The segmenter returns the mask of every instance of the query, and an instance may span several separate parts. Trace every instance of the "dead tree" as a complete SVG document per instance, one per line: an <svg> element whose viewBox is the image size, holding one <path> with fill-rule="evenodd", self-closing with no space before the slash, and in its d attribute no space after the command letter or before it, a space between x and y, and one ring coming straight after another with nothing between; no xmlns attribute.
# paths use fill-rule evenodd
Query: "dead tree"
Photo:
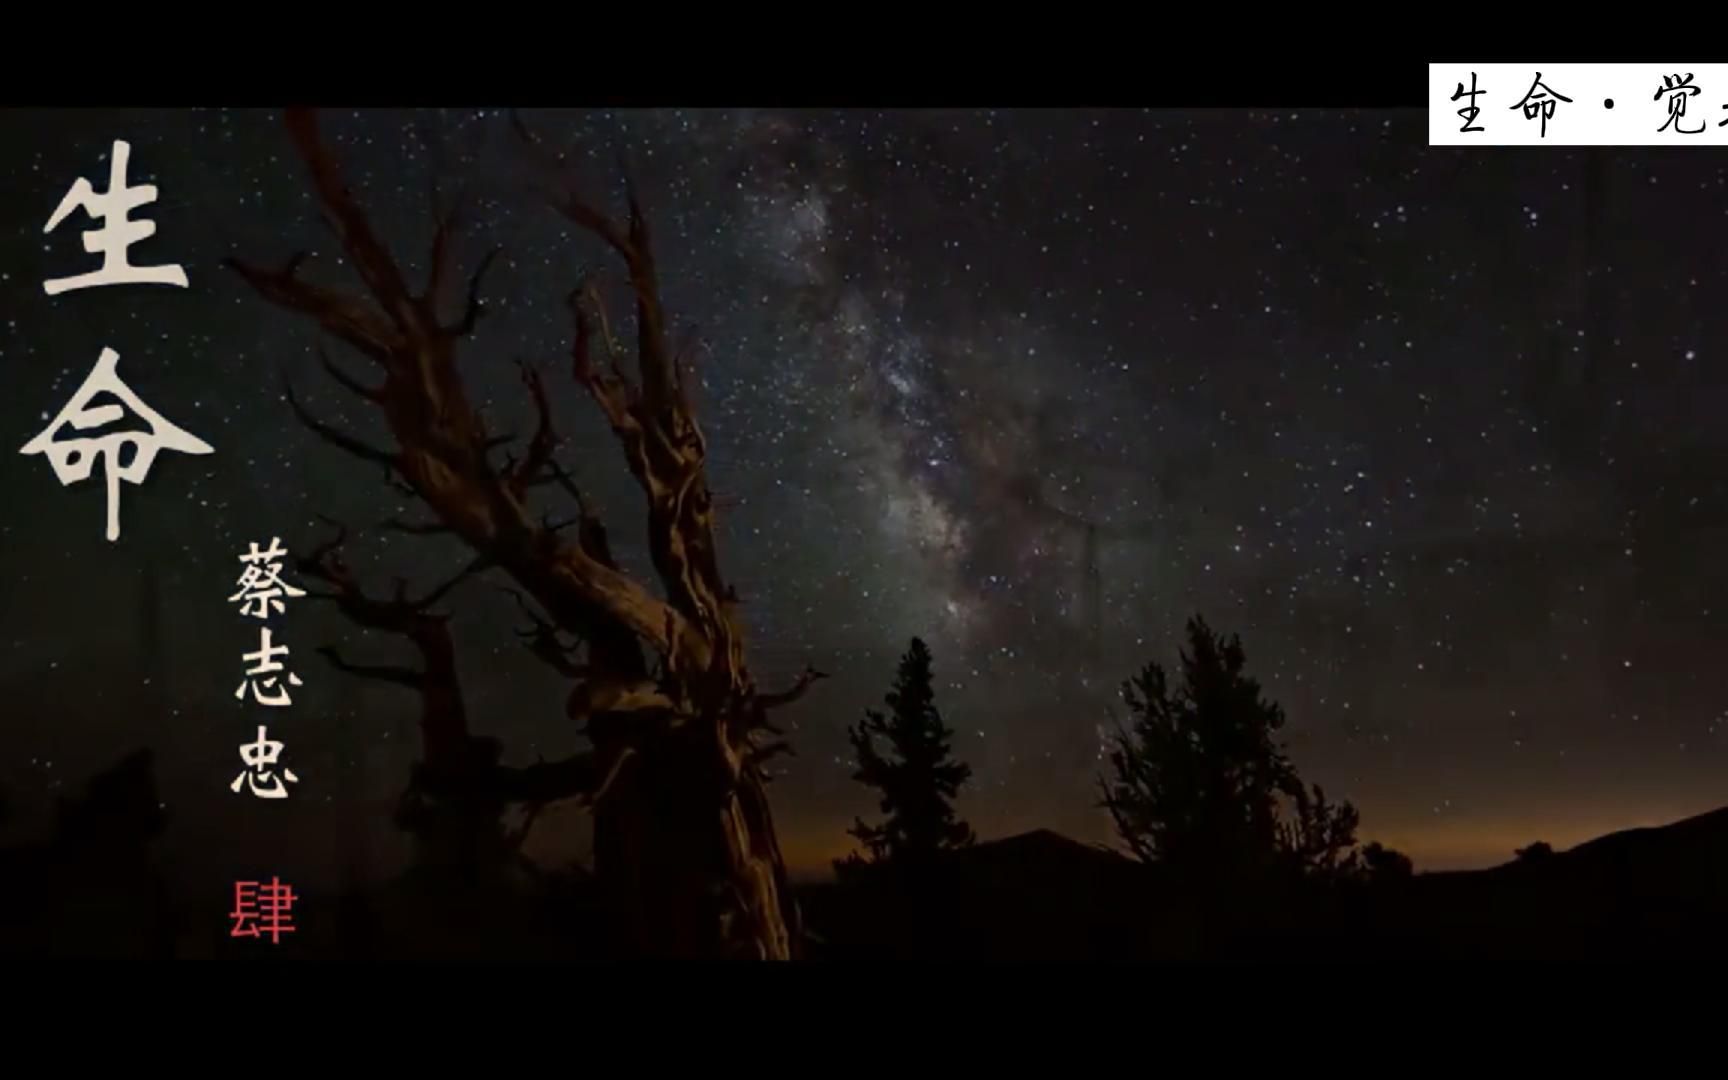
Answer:
<svg viewBox="0 0 1728 1080"><path fill-rule="evenodd" d="M539 807L572 791L603 791L603 778L596 779L597 762L591 752L524 768L503 767L499 740L470 733L447 613L433 610L450 592L487 568L484 557L476 558L454 576L418 599L408 598L406 582L398 578L393 598L385 600L366 595L342 555L348 530L338 525L335 536L296 561L300 572L330 588L309 590L317 597L332 601L354 625L406 637L421 657L420 667L354 663L332 646L318 650L339 672L415 690L420 699L421 756L398 803L397 824L417 837L421 868L452 870L463 875L503 869L518 862L519 847ZM501 816L511 805L522 805L529 814L523 829L507 834Z"/></svg>
<svg viewBox="0 0 1728 1080"><path fill-rule="evenodd" d="M376 365L382 379L368 384L324 359L334 378L378 407L395 445L375 448L312 417L289 395L298 416L325 440L378 466L489 565L509 576L555 626L582 642L582 663L572 666L566 713L593 743L587 767L556 770L556 789L536 795L590 798L595 815L595 869L644 951L675 955L784 959L794 955L799 925L767 801L762 757L785 744L762 746L769 709L796 700L820 674L812 671L782 694L759 693L747 665L734 594L720 576L704 442L686 393L683 365L670 348L645 217L633 191L624 226L569 192L559 192L554 206L569 223L604 242L625 266L636 306L636 376L628 375L597 288L581 282L568 296L575 329L569 354L574 377L604 413L647 502L647 541L662 596L621 571L609 550L606 532L554 459L557 440L540 375L523 365L538 423L519 460L493 463L497 445L466 396L456 365L457 348L484 312L479 290L489 255L469 282L463 314L448 322L438 310L451 258L453 221L442 216L435 225L426 286L415 293L345 184L310 110L289 110L288 128L330 224L370 297L354 296L302 279L298 255L277 270L232 259L228 263L268 301L311 318ZM530 509L530 492L553 482L578 497L579 527L573 540ZM594 354L597 328L604 362Z"/></svg>

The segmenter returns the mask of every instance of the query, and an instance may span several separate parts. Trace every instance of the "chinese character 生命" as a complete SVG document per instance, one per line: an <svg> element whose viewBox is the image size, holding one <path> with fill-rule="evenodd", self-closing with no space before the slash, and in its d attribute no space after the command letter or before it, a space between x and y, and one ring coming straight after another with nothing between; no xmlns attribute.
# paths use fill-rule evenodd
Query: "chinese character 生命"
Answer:
<svg viewBox="0 0 1728 1080"><path fill-rule="evenodd" d="M155 222L129 219L130 211L156 200L158 192L154 184L128 188L126 177L130 151L129 143L117 139L112 146L109 188L99 196L85 177L77 179L57 206L43 232L53 232L74 210L83 209L90 217L102 219L101 227L82 234L85 251L104 255L102 268L88 273L44 282L44 291L49 295L86 287L116 284L158 284L188 287L188 280L182 267L177 264L145 267L133 266L128 260L128 247L155 234Z"/></svg>
<svg viewBox="0 0 1728 1080"><path fill-rule="evenodd" d="M1472 72L1471 89L1466 93L1463 83L1459 82L1455 91L1450 100L1456 103L1461 97L1469 99L1466 106L1457 110L1457 114L1464 120L1464 125L1459 131L1464 132L1483 132L1484 128L1477 126L1472 126L1480 113L1480 108L1476 106L1475 99L1483 93L1477 89L1477 74Z"/></svg>
<svg viewBox="0 0 1728 1080"><path fill-rule="evenodd" d="M266 726L259 725L257 741L240 746L239 753L247 768L240 773L230 785L232 792L239 793L243 786L249 786L254 795L261 798L276 799L286 798L289 792L275 774L264 767L275 765L284 747L284 743L267 739ZM282 778L291 783L299 783L298 779L292 771L283 767Z"/></svg>
<svg viewBox="0 0 1728 1080"><path fill-rule="evenodd" d="M288 553L279 546L279 537L273 537L269 549L261 551L255 540L250 545L250 552L238 558L247 565L238 582L240 590L228 598L229 603L240 599L242 613L266 619L272 607L278 614L284 611L282 596L299 597L307 594L279 579L282 567L280 559Z"/></svg>
<svg viewBox="0 0 1728 1080"><path fill-rule="evenodd" d="M1557 102L1562 101L1570 103L1572 99L1548 88L1541 80L1541 73L1537 72L1531 88L1522 99L1510 108L1516 109L1523 108L1526 119L1535 118L1540 112L1541 118L1541 137L1545 138L1547 121L1554 115Z"/></svg>
<svg viewBox="0 0 1728 1080"><path fill-rule="evenodd" d="M296 930L292 923L291 909L298 897L290 886L273 877L269 882L243 881L235 883L235 908L229 915L234 921L230 936L234 938L270 936L272 944L279 944L281 935Z"/></svg>
<svg viewBox="0 0 1728 1080"><path fill-rule="evenodd" d="M118 353L105 347L89 376L49 425L19 451L27 456L46 452L56 475L63 486L88 479L98 457L103 461L107 490L107 539L114 542L119 536L119 481L142 485L159 450L167 449L194 455L210 454L212 447L163 418L140 399L117 375ZM148 425L148 431L127 430L111 431L103 435L61 440L57 438L68 425L80 431L104 428L125 419L127 408ZM120 403L90 404L101 394L116 398Z"/></svg>
<svg viewBox="0 0 1728 1080"><path fill-rule="evenodd" d="M247 678L240 684L235 693L236 699L244 699L249 686L255 699L259 704L276 707L287 706L291 703L286 687L280 685L282 679L275 673L284 671L284 666L275 660L275 656L286 656L289 651L288 645L272 645L270 627L260 627L260 647L257 651L243 654L243 659L254 664L246 670ZM288 685L299 686L303 683L298 676L289 671L287 678ZM265 688L273 692L268 697L264 692Z"/></svg>
<svg viewBox="0 0 1728 1080"><path fill-rule="evenodd" d="M1687 134L1701 133L1704 129L1704 123L1701 119L1696 128L1687 128L1679 122L1686 114L1686 100L1688 96L1697 96L1702 90L1692 83L1695 74L1689 73L1683 77L1677 75L1663 76L1663 86L1656 91L1653 100L1660 100L1664 95L1668 95L1668 119L1657 132L1666 131L1671 124L1678 133Z"/></svg>

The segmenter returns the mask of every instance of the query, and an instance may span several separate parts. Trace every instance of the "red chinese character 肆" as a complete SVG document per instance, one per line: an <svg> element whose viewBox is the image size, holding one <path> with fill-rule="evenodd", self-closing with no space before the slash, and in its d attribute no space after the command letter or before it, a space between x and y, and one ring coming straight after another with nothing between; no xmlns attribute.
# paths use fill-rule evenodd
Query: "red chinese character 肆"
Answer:
<svg viewBox="0 0 1728 1080"><path fill-rule="evenodd" d="M236 938L269 936L273 944L279 944L281 934L293 932L291 909L297 897L290 886L273 877L269 882L243 881L235 883L235 909L229 916L235 920L230 936Z"/></svg>

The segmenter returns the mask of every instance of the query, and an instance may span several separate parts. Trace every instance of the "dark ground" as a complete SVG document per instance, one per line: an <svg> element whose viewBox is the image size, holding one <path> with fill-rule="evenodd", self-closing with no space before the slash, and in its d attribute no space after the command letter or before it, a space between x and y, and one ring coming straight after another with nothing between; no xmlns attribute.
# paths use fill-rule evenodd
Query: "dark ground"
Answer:
<svg viewBox="0 0 1728 1080"><path fill-rule="evenodd" d="M831 962L1187 962L1204 961L1399 962L1488 958L1592 961L1690 959L1723 952L1721 928L1728 923L1728 808L1666 826L1611 834L1573 849L1482 871L1439 873L1340 891L1198 897L1114 852L1037 830L948 855L915 882L882 878L805 887L801 894L813 960ZM149 850L166 824L158 814L149 756L141 752L94 780L82 797L64 802L54 836L45 844L0 849L0 953L9 956L277 960L460 960L562 962L615 959L588 880L578 871L551 875L522 864L484 874L416 869L367 894L303 897L295 912L296 931L279 946L229 938L224 897L199 910L173 907Z"/></svg>

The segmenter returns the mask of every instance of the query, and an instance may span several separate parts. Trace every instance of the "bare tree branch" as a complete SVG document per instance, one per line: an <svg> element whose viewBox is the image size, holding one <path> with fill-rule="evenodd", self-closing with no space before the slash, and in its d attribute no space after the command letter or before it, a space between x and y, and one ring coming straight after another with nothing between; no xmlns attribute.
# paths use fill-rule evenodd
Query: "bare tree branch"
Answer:
<svg viewBox="0 0 1728 1080"><path fill-rule="evenodd" d="M535 406L536 416L536 428L521 464L515 468L506 470L506 484L514 496L520 501L526 490L545 468L558 442L552 424L549 401L543 381L535 368L523 359L517 361L523 382L528 388Z"/></svg>
<svg viewBox="0 0 1728 1080"><path fill-rule="evenodd" d="M418 690L425 687L425 677L422 672L402 666L357 664L346 661L334 646L321 646L316 651L325 657L331 665L342 672L360 677L384 681Z"/></svg>
<svg viewBox="0 0 1728 1080"><path fill-rule="evenodd" d="M500 587L502 591L512 596L532 624L530 628L516 631L517 635L525 641L533 654L568 678L587 678L591 672L589 667L575 663L573 656L580 648L580 641L566 646L562 640L557 627L534 611L525 597L515 589Z"/></svg>
<svg viewBox="0 0 1728 1080"><path fill-rule="evenodd" d="M567 190L548 192L548 197L559 211L571 220L598 236L629 262L631 256L629 240L625 233L600 212ZM564 173L562 167L548 152L539 138L531 132L517 110L512 109L509 114L512 127L524 145L542 167L553 173ZM562 187L569 188L569 184L565 182Z"/></svg>
<svg viewBox="0 0 1728 1080"><path fill-rule="evenodd" d="M384 386L370 387L363 384L338 366L329 355L320 339L317 346L320 362L326 371L336 382L357 395L374 403L382 403L384 399Z"/></svg>
<svg viewBox="0 0 1728 1080"><path fill-rule="evenodd" d="M759 747L754 747L746 753L746 757L749 762L759 768L775 757L783 755L796 757L795 751L788 742L782 739L778 739Z"/></svg>
<svg viewBox="0 0 1728 1080"><path fill-rule="evenodd" d="M392 467L396 465L396 456L345 434L318 419L303 407L296 397L288 377L283 373L283 390L291 408L301 423L327 442L359 458Z"/></svg>
<svg viewBox="0 0 1728 1080"><path fill-rule="evenodd" d="M653 713L674 714L678 704L665 694L657 682L651 679L621 680L591 678L578 684L569 696L565 712L572 719L582 723L599 714Z"/></svg>
<svg viewBox="0 0 1728 1080"><path fill-rule="evenodd" d="M583 801L590 806L596 806L603 801L612 789L615 782L621 774L624 768L635 756L635 750L629 746L622 746L613 758L610 765L598 784L589 792Z"/></svg>
<svg viewBox="0 0 1728 1080"><path fill-rule="evenodd" d="M394 461L385 467L384 481L389 487L410 498L421 499L421 494L398 475L398 467Z"/></svg>
<svg viewBox="0 0 1728 1080"><path fill-rule="evenodd" d="M304 572L322 567L326 557L336 551L347 541L347 529L344 524L323 514L318 514L319 519L336 530L334 538L317 546L298 562L298 567Z"/></svg>
<svg viewBox="0 0 1728 1080"><path fill-rule="evenodd" d="M418 312L399 269L344 182L334 159L319 136L315 110L301 107L288 109L287 120L290 135L300 155L310 169L314 187L349 261L400 332L408 332L416 327Z"/></svg>
<svg viewBox="0 0 1728 1080"><path fill-rule="evenodd" d="M458 336L464 336L472 334L480 318L486 313L485 306L481 298L481 292L484 276L494 261L501 252L502 248L493 248L482 258L469 282L466 305L462 319L452 327L448 328L448 332Z"/></svg>
<svg viewBox="0 0 1728 1080"><path fill-rule="evenodd" d="M503 479L483 459L485 437L454 364L455 334L432 319L419 298L408 295L403 277L342 180L333 152L318 139L315 120L307 110L292 110L289 116L290 133L313 178L314 190L351 264L359 273L377 307L307 286L287 273L244 268L247 279L266 299L313 316L329 331L356 341L386 368L390 399L382 410L398 446L396 458L375 451L364 457L394 466L408 487L465 538L488 537L485 546L509 573L536 595L559 623L590 638L607 623L655 649L684 648L701 657L707 649L704 634L680 618L672 623L678 641L666 640L665 602L609 561L596 559L589 544L524 544L521 539L536 532L520 500L512 499ZM608 653L631 676L645 667L638 644L634 659L624 637L608 643ZM358 444L343 436L336 444L351 447ZM318 430L328 438L334 434L326 425ZM478 274L472 299L478 304Z"/></svg>
<svg viewBox="0 0 1728 1080"><path fill-rule="evenodd" d="M425 610L477 569L475 563L418 602L407 598L406 582L399 579L393 599L383 600L368 596L342 558L341 549L348 532L339 522L329 522L336 527L336 535L296 561L303 575L333 585L335 592L327 596L349 620L362 627L406 636L419 653L424 665L417 671L399 666L363 665L349 662L331 647L320 650L338 669L358 676L384 680L418 690L421 701L420 724L423 760L429 771L439 772L463 766L473 741L468 733L465 707L455 660L455 649L444 617Z"/></svg>
<svg viewBox="0 0 1728 1080"><path fill-rule="evenodd" d="M337 535L296 560L297 567L305 575L333 586L337 592L328 595L351 620L367 627L410 635L425 624L442 621L440 617L427 614L429 609L456 587L489 567L492 561L486 556L476 556L457 573L418 600L409 598L407 579L396 577L391 600L379 600L366 595L341 556L340 550L347 540L346 526L324 518L337 528Z"/></svg>
<svg viewBox="0 0 1728 1080"><path fill-rule="evenodd" d="M576 502L580 516L585 519L593 517L591 509L574 479L556 460L549 457L546 468L547 476L541 478L540 483L558 483L572 498Z"/></svg>
<svg viewBox="0 0 1728 1080"><path fill-rule="evenodd" d="M436 587L422 599L412 605L417 611L425 611L459 585L490 568L494 564L489 556L482 554L472 559L463 569L442 584Z"/></svg>
<svg viewBox="0 0 1728 1080"><path fill-rule="evenodd" d="M409 522L393 516L379 523L375 528L380 531L393 532L421 536L450 534L454 531L447 525L441 522Z"/></svg>
<svg viewBox="0 0 1728 1080"><path fill-rule="evenodd" d="M635 751L626 746L607 753L584 751L554 762L542 761L527 767L509 767L493 763L475 768L434 769L429 767L416 769L415 788L434 797L470 801L476 797L495 804L521 804L527 809L523 826L505 837L507 843L518 848L544 806L571 798L591 808L605 799L626 767L635 758Z"/></svg>
<svg viewBox="0 0 1728 1080"><path fill-rule="evenodd" d="M805 695L814 683L830 676L808 665L805 671L799 675L793 686L787 690L777 693L759 695L757 700L763 709L770 709L781 707L796 701Z"/></svg>
<svg viewBox="0 0 1728 1080"><path fill-rule="evenodd" d="M436 174L433 174L434 183L432 195L436 223L429 256L429 269L423 297L430 309L435 312L442 296L442 287L449 266L451 243L459 226L467 200L467 192L462 192L452 201L448 210L441 212L437 206Z"/></svg>
<svg viewBox="0 0 1728 1080"><path fill-rule="evenodd" d="M500 766L493 771L489 784L502 800L528 805L531 815L544 805L567 799L575 799L587 807L596 806L605 799L624 770L637 754L631 747L623 746L607 755L594 751L585 751L555 762L539 762L531 766L516 768Z"/></svg>
<svg viewBox="0 0 1728 1080"><path fill-rule="evenodd" d="M271 270L234 258L225 259L224 264L237 273L266 299L283 307L312 316L324 327L369 357L381 361L398 342L398 334L364 301L335 290L301 281L295 275L308 253L298 252L279 270Z"/></svg>

